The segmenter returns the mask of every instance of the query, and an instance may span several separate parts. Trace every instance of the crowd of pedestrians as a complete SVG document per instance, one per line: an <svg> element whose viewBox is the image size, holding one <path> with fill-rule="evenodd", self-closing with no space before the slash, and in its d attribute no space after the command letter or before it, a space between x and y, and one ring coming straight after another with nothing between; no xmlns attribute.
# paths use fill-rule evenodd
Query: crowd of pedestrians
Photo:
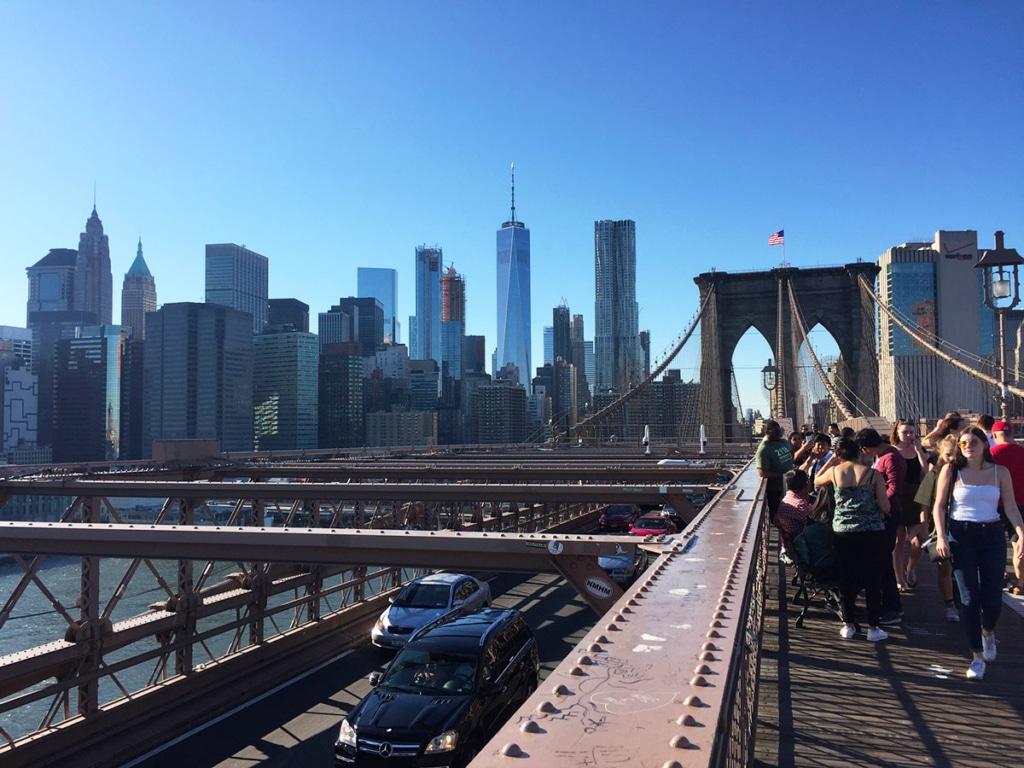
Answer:
<svg viewBox="0 0 1024 768"><path fill-rule="evenodd" d="M899 420L885 437L871 427L855 431L830 424L826 435L813 426L783 437L783 428L774 420L765 421L765 437L758 448L754 463L765 482L767 512L787 541L792 541L815 513L814 492L828 496L833 535L834 575L841 596L840 637L851 641L859 634L857 599L863 594L868 641L877 642L888 638L885 628L903 622L902 598L914 592L926 538L933 530L936 536L938 586L947 622L962 623L972 659L965 676L979 681L997 654L996 630L1004 587L1014 595L1024 594L1024 527L1016 499L1024 499L1024 447L1014 442L1012 425L986 414L978 417L973 425L958 412L950 412L928 433L920 436L915 421ZM1012 541L1011 568L1007 570L1008 536Z"/></svg>

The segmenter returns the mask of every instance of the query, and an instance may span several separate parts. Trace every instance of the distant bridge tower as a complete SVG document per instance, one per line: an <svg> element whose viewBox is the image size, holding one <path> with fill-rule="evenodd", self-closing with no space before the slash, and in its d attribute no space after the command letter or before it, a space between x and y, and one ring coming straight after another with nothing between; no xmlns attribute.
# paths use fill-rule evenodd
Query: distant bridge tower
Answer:
<svg viewBox="0 0 1024 768"><path fill-rule="evenodd" d="M875 312L872 300L857 284L860 274L872 285L880 270L876 264L860 262L839 267L805 269L782 267L763 272L731 274L724 272L703 273L693 279L699 288L701 301L709 300L702 322L700 419L712 433L717 432L725 439L742 439L732 400L731 374L733 353L742 336L752 327L758 330L771 347L777 372L777 396L783 412L777 415L798 420L801 415L796 413L798 398L797 354L801 340L797 325L794 321L789 290L791 286L808 331L819 324L831 333L839 346L843 386L839 387L850 411L859 415L876 415L878 407L878 369ZM743 364L762 366L760 359Z"/></svg>

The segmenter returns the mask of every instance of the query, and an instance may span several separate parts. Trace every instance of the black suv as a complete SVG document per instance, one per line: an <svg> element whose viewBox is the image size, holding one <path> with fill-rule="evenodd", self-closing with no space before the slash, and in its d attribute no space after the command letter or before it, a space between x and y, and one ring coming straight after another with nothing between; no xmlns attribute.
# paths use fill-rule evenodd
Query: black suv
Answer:
<svg viewBox="0 0 1024 768"><path fill-rule="evenodd" d="M536 639L519 611L486 607L465 615L449 615L427 625L415 633L384 671L371 673L369 680L373 690L356 705L342 723L335 745L335 766L435 767L465 766L538 685L539 661Z"/></svg>

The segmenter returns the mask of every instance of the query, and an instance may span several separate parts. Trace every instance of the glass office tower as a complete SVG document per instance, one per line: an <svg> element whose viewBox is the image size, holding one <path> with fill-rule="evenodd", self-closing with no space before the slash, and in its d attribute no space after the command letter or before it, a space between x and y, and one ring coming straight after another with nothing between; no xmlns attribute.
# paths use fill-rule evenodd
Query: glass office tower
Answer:
<svg viewBox="0 0 1024 768"><path fill-rule="evenodd" d="M510 363L518 369L518 381L527 387L531 379L531 300L530 277L530 231L523 223L516 220L514 197L514 178L513 174L511 219L503 223L497 234L497 342L496 363L497 369L501 369Z"/></svg>
<svg viewBox="0 0 1024 768"><path fill-rule="evenodd" d="M397 344L401 343L400 332L400 324L397 319L397 270L386 268L376 268L358 267L357 272L357 294L359 298L377 298L381 303L384 310L384 338L386 342Z"/></svg>
<svg viewBox="0 0 1024 768"><path fill-rule="evenodd" d="M120 456L121 366L125 333L120 325L80 327L75 338L59 340L56 345L53 388L54 410L53 460L58 463L115 461Z"/></svg>
<svg viewBox="0 0 1024 768"><path fill-rule="evenodd" d="M206 244L206 286L205 303L224 305L250 314L252 318L252 336L262 333L267 323L269 309L268 258L236 244Z"/></svg>
<svg viewBox="0 0 1024 768"><path fill-rule="evenodd" d="M430 247L424 245L416 248L415 259L416 289L415 287L416 314L410 318L410 340L409 353L411 359L424 360L432 359L441 367L441 277L442 249L436 246Z"/></svg>
<svg viewBox="0 0 1024 768"><path fill-rule="evenodd" d="M223 451L251 451L253 446L253 385L254 351L250 314L221 305L184 302L167 304L146 317L147 334L143 366L143 458L151 457L153 440L211 439L219 437Z"/></svg>

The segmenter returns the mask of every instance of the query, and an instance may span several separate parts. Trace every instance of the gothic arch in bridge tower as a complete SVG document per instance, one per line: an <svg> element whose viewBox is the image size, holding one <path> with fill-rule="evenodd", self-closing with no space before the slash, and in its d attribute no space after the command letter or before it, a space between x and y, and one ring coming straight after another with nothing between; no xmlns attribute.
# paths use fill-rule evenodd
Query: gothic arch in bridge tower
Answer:
<svg viewBox="0 0 1024 768"><path fill-rule="evenodd" d="M838 390L848 410L855 415L876 415L878 406L878 369L875 314L871 297L862 291L857 280L861 274L872 285L880 269L875 264L860 262L839 267L802 269L786 266L763 272L736 273L718 272L703 273L693 279L699 287L701 302L708 301L701 323L701 382L700 419L710 433L728 439L743 439L732 402L731 365L735 348L746 331L754 327L769 343L778 372L778 400L785 405L780 416L797 419L797 355L802 339L793 311L797 307L807 331L819 324L835 338L848 378ZM748 361L761 366L764 361ZM848 393L856 392L856 402Z"/></svg>

